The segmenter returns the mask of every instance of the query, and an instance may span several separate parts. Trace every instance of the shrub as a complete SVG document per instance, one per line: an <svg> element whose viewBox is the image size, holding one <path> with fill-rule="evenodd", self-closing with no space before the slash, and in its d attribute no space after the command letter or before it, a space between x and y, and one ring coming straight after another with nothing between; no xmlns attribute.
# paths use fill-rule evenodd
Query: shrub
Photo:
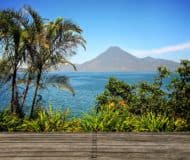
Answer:
<svg viewBox="0 0 190 160"><path fill-rule="evenodd" d="M190 60L182 60L176 72L171 75L169 71L168 71L166 67L159 67L157 75L153 83L143 82L139 84L134 85L130 85L122 81L118 80L114 78L110 78L105 88L104 92L97 97L97 106L98 110L103 106L112 104L112 103L116 104L118 109L122 108L121 105L118 105L121 101L128 107L128 111L133 114L140 116L142 115L146 115L150 112L155 114L156 116L163 115L167 116L170 120L173 116L174 119L180 118L186 120L188 125L190 122ZM164 83L167 79L168 83ZM166 79L166 78L170 76L170 78ZM190 128L190 124L189 126L186 128Z"/></svg>
<svg viewBox="0 0 190 160"><path fill-rule="evenodd" d="M187 120L181 118L177 118L175 121L175 131L184 131L188 129L188 127Z"/></svg>
<svg viewBox="0 0 190 160"><path fill-rule="evenodd" d="M111 77L105 87L105 91L101 94L98 96L97 97L97 105L99 106L108 104L111 100L112 101L119 99L120 100L125 100L127 104L128 103L131 101L133 95L132 94L133 88L134 90L133 86L131 86L124 82L112 77L112 79Z"/></svg>
<svg viewBox="0 0 190 160"><path fill-rule="evenodd" d="M122 125L121 125L128 115L128 111L123 109L124 110L116 109L115 109L113 105L110 109L110 106L106 105L107 106L102 107L100 111L96 113L96 111L95 110L90 113L83 115L83 117L81 119L81 125L84 131L123 131Z"/></svg>
<svg viewBox="0 0 190 160"><path fill-rule="evenodd" d="M50 132L59 131L63 130L64 124L65 123L67 119L69 114L69 110L67 109L63 112L54 110L54 112L51 106L48 110L40 110L37 114L35 118L36 119L29 120L31 119L26 119L24 120L22 125L21 125L20 129L25 131L40 132Z"/></svg>
<svg viewBox="0 0 190 160"><path fill-rule="evenodd" d="M173 78L170 85L169 86L170 91L169 98L170 111L173 117L174 116L176 118L181 118L187 120L188 124L190 123L190 61L188 60L185 60L181 61L180 65L177 70L175 78Z"/></svg>
<svg viewBox="0 0 190 160"><path fill-rule="evenodd" d="M150 132L158 132L173 131L174 129L174 122L167 117L168 116L161 115L157 115L154 113L150 112L150 113L145 114L147 115L143 115L141 116L136 118L136 121L135 119L133 126L134 124L134 131L138 131L143 132L141 131L145 132L143 131Z"/></svg>
<svg viewBox="0 0 190 160"><path fill-rule="evenodd" d="M22 118L21 120L16 114L10 114L8 111L4 110L5 111L1 111L0 114L0 131L9 131L7 132L17 131L19 127L19 126L22 122Z"/></svg>

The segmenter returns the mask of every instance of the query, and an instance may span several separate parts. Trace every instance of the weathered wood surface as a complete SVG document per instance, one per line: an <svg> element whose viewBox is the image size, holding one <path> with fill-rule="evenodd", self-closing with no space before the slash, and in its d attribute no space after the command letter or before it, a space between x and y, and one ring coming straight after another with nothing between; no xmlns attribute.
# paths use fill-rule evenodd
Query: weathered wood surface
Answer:
<svg viewBox="0 0 190 160"><path fill-rule="evenodd" d="M71 133L55 134L35 134L19 133L15 134L1 133L0 136L0 160L88 160L92 159L103 160L165 160L190 160L190 133L124 133L83 133L75 134L77 133L69 134Z"/></svg>

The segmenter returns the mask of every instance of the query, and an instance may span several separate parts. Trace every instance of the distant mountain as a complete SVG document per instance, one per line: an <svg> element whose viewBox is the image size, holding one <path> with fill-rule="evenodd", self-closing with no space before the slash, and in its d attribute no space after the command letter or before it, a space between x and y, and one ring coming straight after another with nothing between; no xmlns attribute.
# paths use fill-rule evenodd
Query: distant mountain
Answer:
<svg viewBox="0 0 190 160"><path fill-rule="evenodd" d="M170 70L175 70L176 68L179 64L176 62L168 60L152 58L153 57L138 58L127 52L118 47L111 47L97 57L93 59L82 64L77 65L77 67L78 71L87 72L112 72L116 71L123 72L133 72L154 71L156 70L158 66L165 66ZM61 67L61 70L67 71L71 71L73 70L69 67Z"/></svg>

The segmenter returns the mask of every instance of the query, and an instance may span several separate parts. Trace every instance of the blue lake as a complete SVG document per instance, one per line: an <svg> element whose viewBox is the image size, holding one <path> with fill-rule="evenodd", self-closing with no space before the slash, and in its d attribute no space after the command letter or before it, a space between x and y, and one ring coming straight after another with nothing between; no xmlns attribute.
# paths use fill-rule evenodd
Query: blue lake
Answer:
<svg viewBox="0 0 190 160"><path fill-rule="evenodd" d="M105 85L108 81L109 77L115 77L126 82L130 84L133 84L138 82L147 81L151 82L154 80L155 74L156 73L123 73L119 72L99 73L95 72L97 73L89 72L91 73L83 72L73 72L67 73L57 72L49 74L57 75L56 74L69 76L70 82L76 93L75 97L69 92L68 91L60 90L58 88L51 86L49 86L45 89L39 91L43 98L43 102L44 106L48 106L51 105L55 108L63 109L69 107L71 110L72 114L76 115L80 115L82 113L87 111L92 107L95 105L96 96L101 93L104 89ZM3 106L7 106L8 102L9 97L10 99L10 94L8 91L6 92L1 93L0 98L0 105ZM32 95L33 91L31 90L27 101L30 102L31 100Z"/></svg>

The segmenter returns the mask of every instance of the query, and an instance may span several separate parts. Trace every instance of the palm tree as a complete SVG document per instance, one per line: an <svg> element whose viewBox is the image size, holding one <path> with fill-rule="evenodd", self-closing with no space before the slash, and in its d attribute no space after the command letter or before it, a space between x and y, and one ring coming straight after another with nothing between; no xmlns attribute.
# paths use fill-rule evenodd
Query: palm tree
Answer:
<svg viewBox="0 0 190 160"><path fill-rule="evenodd" d="M3 55L6 62L10 66L6 68L8 68L12 83L11 113L18 113L22 111L27 95L31 82L35 80L35 86L31 109L30 117L32 117L33 111L36 104L36 99L42 78L42 74L49 69L56 66L58 63L69 64L76 70L75 65L68 61L66 58L75 54L76 54L75 50L80 44L85 50L85 41L81 35L82 31L80 27L70 21L59 18L58 17L55 21L51 21L47 23L42 19L40 15L29 6L25 6L22 13L23 9L17 12L9 9L0 11L0 42L4 49ZM25 63L27 67L25 75L23 79L18 78L17 74L18 70L22 63ZM18 84L25 82L25 88L22 94L22 101L19 97L18 88ZM49 83L54 83L55 85L56 81L63 84L67 84L65 77L61 77L60 81L56 76L56 79L49 79ZM73 92L71 88L69 89Z"/></svg>
<svg viewBox="0 0 190 160"><path fill-rule="evenodd" d="M56 66L58 63L69 64L73 66L75 70L77 68L70 62L66 59L69 56L76 54L75 50L80 44L84 49L85 47L85 41L81 35L82 31L79 26L78 26L70 21L65 21L61 18L57 18L54 22L45 23L43 20L36 11L34 11L31 7L25 6L25 9L28 14L32 20L30 38L26 44L28 44L27 47L28 53L30 57L31 63L30 61L31 67L35 70L36 78L35 85L35 89L32 103L30 116L31 118L34 110L34 107L36 103L36 99L40 85L41 78L43 73L52 67Z"/></svg>
<svg viewBox="0 0 190 160"><path fill-rule="evenodd" d="M19 12L8 9L6 10L0 11L0 42L3 47L3 52L4 58L6 58L9 63L10 71L9 73L11 77L11 89L11 113L17 112L16 113L20 112L19 109L18 91L17 86L17 81L16 83L17 77L17 73L19 66L22 62L23 58L23 56L25 53L25 46L23 42L22 41L22 35L23 27L24 26L20 25L28 22L22 17L20 10Z"/></svg>

